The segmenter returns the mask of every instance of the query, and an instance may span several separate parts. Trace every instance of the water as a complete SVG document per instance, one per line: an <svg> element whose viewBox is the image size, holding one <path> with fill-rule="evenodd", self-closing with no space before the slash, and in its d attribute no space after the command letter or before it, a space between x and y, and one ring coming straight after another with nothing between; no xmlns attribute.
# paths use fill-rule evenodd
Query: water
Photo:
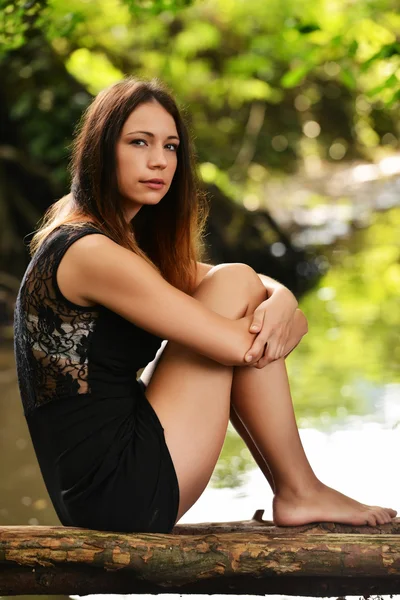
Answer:
<svg viewBox="0 0 400 600"><path fill-rule="evenodd" d="M300 435L308 457L317 476L325 483L367 504L392 506L400 511L399 482L393 475L393 462L400 453L400 441L399 428L373 423L368 423L357 428L345 429L328 433L312 429L300 430ZM237 489L215 489L209 486L199 500L182 518L181 523L191 523L209 521L250 520L256 509L265 509L263 519L272 520L272 493L260 470L254 469L247 473L245 484Z"/></svg>

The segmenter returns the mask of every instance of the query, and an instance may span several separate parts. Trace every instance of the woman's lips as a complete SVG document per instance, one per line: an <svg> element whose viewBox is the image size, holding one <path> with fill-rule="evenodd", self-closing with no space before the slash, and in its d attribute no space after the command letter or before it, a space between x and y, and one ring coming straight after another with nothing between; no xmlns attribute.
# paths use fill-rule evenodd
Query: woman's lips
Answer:
<svg viewBox="0 0 400 600"><path fill-rule="evenodd" d="M158 190L163 188L165 184L160 182L160 183L157 182L145 181L141 183L147 186L152 189Z"/></svg>

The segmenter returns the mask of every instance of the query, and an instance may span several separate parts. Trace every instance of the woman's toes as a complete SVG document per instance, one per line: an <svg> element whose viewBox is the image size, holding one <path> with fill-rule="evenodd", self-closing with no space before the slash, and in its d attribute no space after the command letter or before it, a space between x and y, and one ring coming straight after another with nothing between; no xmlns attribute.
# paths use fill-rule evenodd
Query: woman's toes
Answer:
<svg viewBox="0 0 400 600"><path fill-rule="evenodd" d="M388 509L378 507L378 511L380 516L384 519L384 523L380 523L380 524L389 523L392 519L391 515Z"/></svg>
<svg viewBox="0 0 400 600"><path fill-rule="evenodd" d="M379 511L376 515L377 524L382 525L383 525L387 522L387 517L384 513L383 511Z"/></svg>
<svg viewBox="0 0 400 600"><path fill-rule="evenodd" d="M397 511L393 511L395 510L385 508L385 510L388 516L389 521L396 517L397 513Z"/></svg>
<svg viewBox="0 0 400 600"><path fill-rule="evenodd" d="M366 520L366 524L371 526L374 527L377 525L377 520L376 516L372 513L367 513Z"/></svg>

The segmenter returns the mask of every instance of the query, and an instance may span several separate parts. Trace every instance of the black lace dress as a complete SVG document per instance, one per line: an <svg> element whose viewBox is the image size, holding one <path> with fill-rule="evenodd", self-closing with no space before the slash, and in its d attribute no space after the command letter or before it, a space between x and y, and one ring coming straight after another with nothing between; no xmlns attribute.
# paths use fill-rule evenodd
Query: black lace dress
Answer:
<svg viewBox="0 0 400 600"><path fill-rule="evenodd" d="M15 309L15 350L19 385L25 414L36 453L47 489L62 525L128 532L170 532L175 523L179 502L179 487L173 463L165 441L163 427L145 395L145 386L137 377L137 371L153 360L162 340L129 322L103 306L87 307L76 305L63 296L57 284L57 269L64 254L71 244L82 236L100 232L93 226L76 227L64 225L55 230L32 258L22 281Z"/></svg>

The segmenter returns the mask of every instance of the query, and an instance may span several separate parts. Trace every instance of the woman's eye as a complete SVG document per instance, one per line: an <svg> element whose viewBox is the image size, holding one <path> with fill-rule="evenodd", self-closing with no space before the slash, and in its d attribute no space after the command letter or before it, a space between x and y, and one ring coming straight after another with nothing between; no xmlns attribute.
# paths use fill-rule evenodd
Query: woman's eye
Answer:
<svg viewBox="0 0 400 600"><path fill-rule="evenodd" d="M147 144L146 140L140 139L136 139L129 142L131 145L135 145L139 147L147 146ZM167 144L166 147L170 150L176 152L178 147L178 145L176 144L170 143L172 144Z"/></svg>

